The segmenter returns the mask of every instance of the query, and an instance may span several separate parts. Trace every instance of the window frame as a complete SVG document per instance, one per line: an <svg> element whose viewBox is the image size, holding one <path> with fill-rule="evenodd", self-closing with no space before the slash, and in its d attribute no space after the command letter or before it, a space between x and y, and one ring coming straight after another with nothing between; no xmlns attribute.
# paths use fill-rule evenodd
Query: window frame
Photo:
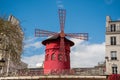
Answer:
<svg viewBox="0 0 120 80"><path fill-rule="evenodd" d="M115 32L116 30L116 24L111 24L110 29L111 32Z"/></svg>
<svg viewBox="0 0 120 80"><path fill-rule="evenodd" d="M46 54L45 61L48 61L49 59L49 54Z"/></svg>
<svg viewBox="0 0 120 80"><path fill-rule="evenodd" d="M52 53L51 58L51 60L55 60L56 56L55 53Z"/></svg>
<svg viewBox="0 0 120 80"><path fill-rule="evenodd" d="M118 68L116 64L113 64L112 67L112 74L117 74L118 72Z"/></svg>
<svg viewBox="0 0 120 80"><path fill-rule="evenodd" d="M111 60L117 60L117 51L111 51Z"/></svg>
<svg viewBox="0 0 120 80"><path fill-rule="evenodd" d="M111 36L110 39L110 44L112 45L116 45L117 43L116 36Z"/></svg>

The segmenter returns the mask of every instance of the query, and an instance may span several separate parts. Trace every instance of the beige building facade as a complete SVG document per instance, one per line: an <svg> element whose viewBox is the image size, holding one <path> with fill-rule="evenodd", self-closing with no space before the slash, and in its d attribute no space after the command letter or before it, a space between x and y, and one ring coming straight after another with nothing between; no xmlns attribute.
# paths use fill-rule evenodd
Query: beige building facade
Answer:
<svg viewBox="0 0 120 80"><path fill-rule="evenodd" d="M120 74L120 21L118 20L114 21L109 17L111 16L107 16L106 19L106 58L105 56L106 64L106 73L107 75L112 74Z"/></svg>

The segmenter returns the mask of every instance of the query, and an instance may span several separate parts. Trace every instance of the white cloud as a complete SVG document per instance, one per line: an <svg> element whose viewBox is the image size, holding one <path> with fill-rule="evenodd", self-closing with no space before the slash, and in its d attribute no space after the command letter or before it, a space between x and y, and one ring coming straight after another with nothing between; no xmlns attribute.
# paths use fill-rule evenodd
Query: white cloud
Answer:
<svg viewBox="0 0 120 80"><path fill-rule="evenodd" d="M24 42L27 43L29 43L34 41L38 38L34 37L27 37L29 38L24 38Z"/></svg>
<svg viewBox="0 0 120 80"><path fill-rule="evenodd" d="M71 67L92 67L96 65L97 65L98 62L104 61L105 53L105 43L97 44L90 44L87 42L80 40L75 39L71 39L75 44L71 49L71 55L70 53L71 57ZM22 61L26 62L29 66L27 67L38 67L35 65L39 64L42 64L44 60L44 55L46 54L42 54L40 55L36 55L29 57L24 57L23 55ZM38 43L40 42L36 43L36 45L40 44Z"/></svg>
<svg viewBox="0 0 120 80"><path fill-rule="evenodd" d="M60 8L64 8L64 6L61 0L57 0L57 7Z"/></svg>
<svg viewBox="0 0 120 80"><path fill-rule="evenodd" d="M37 41L39 42L28 43L23 47L26 48L30 48L31 47L38 48L42 47L41 42L42 41Z"/></svg>
<svg viewBox="0 0 120 80"><path fill-rule="evenodd" d="M42 47L41 41L34 37L35 38L31 38L24 40L25 45L24 46L24 52L25 50L24 54L25 55L23 55L21 60L26 63L27 63L29 68L33 68L38 67L38 63L40 67L40 63L42 66L44 59L44 54L35 54L40 52L37 51L40 51ZM33 56L31 56L32 54ZM33 55L33 54L34 54L35 55ZM28 57L28 55L29 55L29 56Z"/></svg>
<svg viewBox="0 0 120 80"><path fill-rule="evenodd" d="M42 63L38 63L37 62L36 67L40 67L44 64Z"/></svg>
<svg viewBox="0 0 120 80"><path fill-rule="evenodd" d="M38 65L37 64L41 64L42 67L43 61L44 61L44 54L41 54L41 55L35 55L30 57L22 57L22 60L23 62L27 63L29 68L35 68L35 67L38 67ZM40 65L39 66L40 66Z"/></svg>
<svg viewBox="0 0 120 80"><path fill-rule="evenodd" d="M78 40L74 39L71 40L75 42L74 48L73 46L71 49L71 67L92 67L96 65L97 65L98 62L104 61L105 53L105 43L97 44L90 44L83 41Z"/></svg>
<svg viewBox="0 0 120 80"><path fill-rule="evenodd" d="M36 49L40 48L41 47L42 47L41 41L36 41L37 38L31 38L24 41L25 44L24 47L25 49L28 48L32 47Z"/></svg>

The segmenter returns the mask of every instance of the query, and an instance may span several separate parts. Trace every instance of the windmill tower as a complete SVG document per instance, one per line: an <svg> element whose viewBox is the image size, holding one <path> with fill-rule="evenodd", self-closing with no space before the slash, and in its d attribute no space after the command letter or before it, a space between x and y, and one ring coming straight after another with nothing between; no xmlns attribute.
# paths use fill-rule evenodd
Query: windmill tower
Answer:
<svg viewBox="0 0 120 80"><path fill-rule="evenodd" d="M88 40L88 33L64 33L64 27L65 23L66 11L65 9L59 9L58 11L59 15L60 27L61 30L60 33L53 32L39 29L35 29L35 36L38 37L44 37L53 36L43 41L42 44L46 46L45 53L44 69L44 74L52 74L50 73L61 74L63 72L68 72L70 69L70 47L74 45L74 43L65 37L77 38L78 39L84 40Z"/></svg>

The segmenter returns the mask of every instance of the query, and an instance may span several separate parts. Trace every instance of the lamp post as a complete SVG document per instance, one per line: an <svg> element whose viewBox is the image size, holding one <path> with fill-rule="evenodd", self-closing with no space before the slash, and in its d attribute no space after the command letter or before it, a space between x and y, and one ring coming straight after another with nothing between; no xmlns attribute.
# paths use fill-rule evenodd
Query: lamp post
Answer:
<svg viewBox="0 0 120 80"><path fill-rule="evenodd" d="M2 58L0 61L0 67L3 67L5 63L5 60Z"/></svg>
<svg viewBox="0 0 120 80"><path fill-rule="evenodd" d="M2 58L0 61L0 67L1 73L0 74L2 74L2 70L5 64L5 60Z"/></svg>

